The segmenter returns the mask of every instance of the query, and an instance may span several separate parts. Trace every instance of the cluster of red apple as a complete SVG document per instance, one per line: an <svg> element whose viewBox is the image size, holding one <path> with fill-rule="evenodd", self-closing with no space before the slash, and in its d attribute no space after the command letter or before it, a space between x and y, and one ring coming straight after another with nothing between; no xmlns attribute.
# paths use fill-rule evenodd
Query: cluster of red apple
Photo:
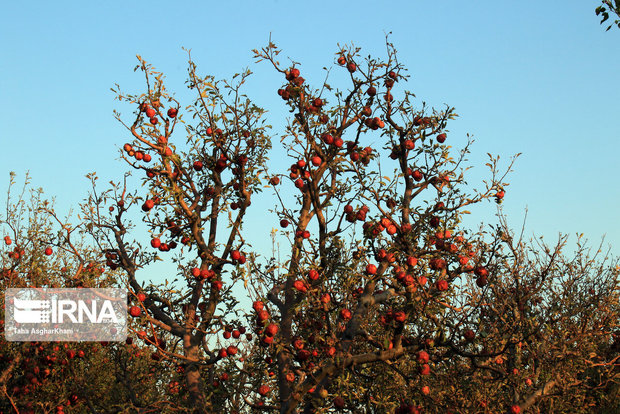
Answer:
<svg viewBox="0 0 620 414"><path fill-rule="evenodd" d="M369 232L375 237L385 230L388 235L392 236L396 234L398 230L398 224L391 219L387 217L383 217L377 222L365 222L363 226L364 230Z"/></svg>
<svg viewBox="0 0 620 414"><path fill-rule="evenodd" d="M15 246L13 249L13 251L10 251L7 253L8 257L14 260L19 260L19 259L24 257L25 253L25 250L21 249L19 246Z"/></svg>
<svg viewBox="0 0 620 414"><path fill-rule="evenodd" d="M407 320L408 315L403 311L395 311L392 309L388 309L385 314L382 314L379 318L379 323L384 326L385 326L391 323L391 321L394 321L401 325Z"/></svg>
<svg viewBox="0 0 620 414"><path fill-rule="evenodd" d="M430 375L431 371L430 365L428 364L430 359L429 355L426 351L422 350L418 352L416 357L416 361L420 364L418 368L419 373L424 376L426 375Z"/></svg>
<svg viewBox="0 0 620 414"><path fill-rule="evenodd" d="M349 155L351 161L356 162L360 162L366 166L369 164L371 155L373 151L371 147L368 146L362 149L358 148L354 142L349 141L347 144L347 152Z"/></svg>
<svg viewBox="0 0 620 414"><path fill-rule="evenodd" d="M341 55L337 60L338 64L342 66L346 66L347 69L351 74L355 72L357 68L356 64L352 61L348 61L345 57Z"/></svg>
<svg viewBox="0 0 620 414"><path fill-rule="evenodd" d="M369 211L369 207L365 205L361 206L354 215L354 208L350 204L346 204L344 208L344 212L346 215L345 219L349 222L353 223L356 221L365 221L367 215Z"/></svg>
<svg viewBox="0 0 620 414"><path fill-rule="evenodd" d="M231 337L235 339L239 339L241 335L245 334L247 329L243 326L241 326L236 329L235 329L230 325L226 325L224 331L222 335L224 339L230 339ZM251 340L251 334L249 334L249 336L248 340Z"/></svg>
<svg viewBox="0 0 620 414"><path fill-rule="evenodd" d="M160 238L153 238L150 243L152 247L157 249L163 252L169 251L177 247L177 243L174 240L169 243L162 243Z"/></svg>
<svg viewBox="0 0 620 414"><path fill-rule="evenodd" d="M118 268L119 264L119 260L118 256L116 252L110 252L110 251L105 253L106 262L106 266L108 266L111 270L115 270Z"/></svg>
<svg viewBox="0 0 620 414"><path fill-rule="evenodd" d="M294 181L294 185L298 188L303 191L305 190L306 181L310 179L311 175L310 171L306 168L307 164L305 160L298 160L297 162L291 165L290 170L290 178ZM320 163L320 157L319 159L319 165Z"/></svg>
<svg viewBox="0 0 620 414"><path fill-rule="evenodd" d="M295 237L298 238L305 239L309 239L310 237L310 232L307 230L302 230L298 229L297 231L296 229Z"/></svg>
<svg viewBox="0 0 620 414"><path fill-rule="evenodd" d="M205 268L201 269L196 267L191 270L191 274L197 281L201 281L210 280L212 287L216 290L221 290L223 286L223 281L215 279L216 273L214 270Z"/></svg>
<svg viewBox="0 0 620 414"><path fill-rule="evenodd" d="M267 322L270 317L269 313L264 307L264 303L259 300L253 302L253 308L256 313L256 326L255 330L259 336L260 335L264 334L261 339L261 344L264 346L268 346L272 344L274 339L275 334L278 332L278 325L271 323Z"/></svg>
<svg viewBox="0 0 620 414"><path fill-rule="evenodd" d="M218 353L219 358L225 358L229 356L234 356L238 352L238 348L233 345L231 345L225 348L221 348Z"/></svg>
<svg viewBox="0 0 620 414"><path fill-rule="evenodd" d="M216 274L214 270L205 268L203 269L199 269L201 268L194 267L191 271L192 276L197 280L205 280L210 279L216 276Z"/></svg>
<svg viewBox="0 0 620 414"><path fill-rule="evenodd" d="M129 314L133 317L139 317L141 314L141 308L138 306L134 306L136 305L129 307Z"/></svg>
<svg viewBox="0 0 620 414"><path fill-rule="evenodd" d="M157 112L153 107L159 109L161 107L161 103L159 101L155 101L151 104L154 106L152 107L145 103L140 104L140 111L145 113L149 120L152 125L156 125L158 123ZM168 117L173 118L177 117L178 111L176 108L169 108L167 112Z"/></svg>
<svg viewBox="0 0 620 414"><path fill-rule="evenodd" d="M414 278L411 274L406 272L404 268L400 266L395 266L393 269L394 276L397 281L406 287L407 291L412 292L417 291L416 281L420 287L424 287L427 283L427 279L424 275L417 277L419 278ZM417 257L409 256L406 261L408 270L412 271L418 262ZM394 258L387 258L390 263L394 261Z"/></svg>
<svg viewBox="0 0 620 414"><path fill-rule="evenodd" d="M142 151L139 150L135 151L131 144L127 143L125 143L123 147L123 148L128 155L128 156L133 157L138 161L143 161L147 163L151 161L152 159L151 155Z"/></svg>
<svg viewBox="0 0 620 414"><path fill-rule="evenodd" d="M241 265L245 264L247 259L246 258L241 252L237 250L233 250L232 252L231 250L230 256L231 260L236 263Z"/></svg>
<svg viewBox="0 0 620 414"><path fill-rule="evenodd" d="M13 396L27 395L41 385L52 378L56 373L63 375L66 366L69 364L71 359L78 358L85 358L86 354L84 350L77 350L69 349L69 344L64 344L64 347L54 344L48 343L32 342L20 363L21 370L25 373L18 383L14 384L10 391ZM70 394L67 398L65 405L70 406L76 406L79 402L79 397L75 394ZM20 413L35 413L31 403L27 401ZM13 357L1 355L0 362L13 362ZM64 413L64 405L60 403L56 408L56 413ZM57 363L61 365L60 370L52 369L52 366ZM61 356L61 348L65 348L64 357Z"/></svg>

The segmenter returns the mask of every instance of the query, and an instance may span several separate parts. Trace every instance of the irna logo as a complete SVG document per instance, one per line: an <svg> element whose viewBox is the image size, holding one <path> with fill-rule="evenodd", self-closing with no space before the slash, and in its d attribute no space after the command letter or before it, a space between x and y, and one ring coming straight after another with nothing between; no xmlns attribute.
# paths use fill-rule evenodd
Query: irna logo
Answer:
<svg viewBox="0 0 620 414"><path fill-rule="evenodd" d="M104 288L100 289L88 288L81 289L65 288L58 289L44 288L11 289L5 291L5 336L8 341L125 341L127 334L127 293L125 289Z"/></svg>
<svg viewBox="0 0 620 414"><path fill-rule="evenodd" d="M86 322L95 323L118 323L118 319L114 311L111 300L76 300L60 300L56 299L46 300L23 300L14 298L14 318L16 323L82 323Z"/></svg>

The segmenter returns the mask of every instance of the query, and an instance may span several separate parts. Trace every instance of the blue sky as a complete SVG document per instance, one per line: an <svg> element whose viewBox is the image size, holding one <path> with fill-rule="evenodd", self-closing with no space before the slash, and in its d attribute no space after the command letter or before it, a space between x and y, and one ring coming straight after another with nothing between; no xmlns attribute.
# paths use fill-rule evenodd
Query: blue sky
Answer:
<svg viewBox="0 0 620 414"><path fill-rule="evenodd" d="M10 170L22 177L29 170L35 186L43 187L49 196L56 196L59 208L65 210L82 199L89 189L85 174L96 170L103 180L119 179L125 166L118 158L118 148L129 139L126 130L113 118L112 109L122 109L110 89L116 82L127 92L142 92L144 78L133 71L138 53L166 75L168 89L184 94L187 56L182 47L190 49L200 72L226 78L248 66L256 73L245 91L277 118L270 120L274 126L284 125L282 102L274 93L281 81L266 64L254 64L251 50L266 45L270 35L286 56L298 61L314 83L322 82L321 67L332 65L338 44L356 44L366 54L385 57L385 35L387 31L411 77L407 87L422 100L437 107L453 105L460 117L449 125L451 144L458 148L468 132L476 138L469 164L475 166L470 177L475 184L485 177L486 153L499 154L506 162L514 153L523 153L514 166L503 207L511 227L519 228L528 207L526 235L541 235L551 243L559 233L584 233L596 247L605 233L616 255L620 253L619 177L620 130L620 30L605 31L594 11L598 1L541 2L537 1L505 2L485 1L297 2L267 0L259 2L160 1L54 2L5 2L0 17L0 132L1 155L0 202L4 199ZM495 207L491 204L472 210L471 223L494 222ZM264 234L265 246L270 246L268 231L254 227L255 234Z"/></svg>

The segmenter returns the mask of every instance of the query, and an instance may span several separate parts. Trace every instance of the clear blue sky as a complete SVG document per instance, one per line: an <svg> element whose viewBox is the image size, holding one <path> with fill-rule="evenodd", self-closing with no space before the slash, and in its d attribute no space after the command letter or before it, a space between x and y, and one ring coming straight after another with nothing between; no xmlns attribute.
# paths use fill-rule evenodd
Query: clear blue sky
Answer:
<svg viewBox="0 0 620 414"><path fill-rule="evenodd" d="M338 43L359 45L365 53L385 57L385 32L392 32L391 39L412 76L408 86L418 97L439 108L445 103L455 107L460 117L449 125L451 143L458 148L468 132L476 137L471 158L474 183L484 177L486 153L500 154L504 160L522 151L509 180L504 209L512 226L519 229L528 206L527 234L543 235L552 242L559 233L584 233L596 247L604 233L616 254L620 254L620 162L620 30L605 31L593 11L600 1L487 1L295 2L274 0L225 2L195 1L152 1L65 2L59 1L4 2L0 16L0 158L0 202L5 198L9 171L16 171L21 179L29 169L35 186L40 186L65 209L83 198L89 187L84 175L95 170L105 179L119 179L125 166L118 158L118 149L129 137L111 113L120 106L109 89L116 83L130 93L143 91L143 76L133 72L137 53L166 74L168 88L183 94L187 56L182 47L191 49L200 72L226 78L249 65L256 74L246 93L280 117L283 106L274 90L281 81L266 64L254 65L251 50L265 45L270 36L284 51L282 55L298 60L316 83L321 82L320 67L331 65ZM473 210L472 222L493 221L494 205ZM282 118L271 122L282 126ZM264 240L269 245L268 228Z"/></svg>

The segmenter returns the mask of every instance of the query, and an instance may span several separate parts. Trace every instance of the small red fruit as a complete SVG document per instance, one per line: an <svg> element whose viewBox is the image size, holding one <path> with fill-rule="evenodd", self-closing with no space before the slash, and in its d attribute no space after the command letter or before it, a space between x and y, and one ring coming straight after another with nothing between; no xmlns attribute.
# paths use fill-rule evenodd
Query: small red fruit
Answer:
<svg viewBox="0 0 620 414"><path fill-rule="evenodd" d="M169 108L167 112L168 117L173 118L175 118L176 117L178 112L176 108Z"/></svg>
<svg viewBox="0 0 620 414"><path fill-rule="evenodd" d="M235 346L231 345L226 348L226 350L227 354L231 356L235 355L238 351L238 348Z"/></svg>
<svg viewBox="0 0 620 414"><path fill-rule="evenodd" d="M258 393L262 396L263 396L267 395L270 391L270 387L266 385L261 385L258 389Z"/></svg>
<svg viewBox="0 0 620 414"><path fill-rule="evenodd" d="M231 253L231 259L238 262L241 257L241 253L237 250L233 250Z"/></svg>
<svg viewBox="0 0 620 414"><path fill-rule="evenodd" d="M140 302L144 302L144 300L146 300L147 295L142 292L141 292L137 294L137 297Z"/></svg>
<svg viewBox="0 0 620 414"><path fill-rule="evenodd" d="M484 277L488 277L488 271L485 267L479 266L474 271L474 272L477 276Z"/></svg>
<svg viewBox="0 0 620 414"><path fill-rule="evenodd" d="M307 292L307 288L304 282L300 280L296 280L293 284L294 288L303 293Z"/></svg>
<svg viewBox="0 0 620 414"><path fill-rule="evenodd" d="M136 317L140 316L141 312L141 309L137 306L132 306L131 308L130 306L129 312L131 316Z"/></svg>
<svg viewBox="0 0 620 414"><path fill-rule="evenodd" d="M277 325L272 323L273 324L269 324L265 330L265 334L270 337L273 337L277 333L279 329Z"/></svg>
<svg viewBox="0 0 620 414"><path fill-rule="evenodd" d="M475 339L475 334L473 330L469 329L464 332L464 337L466 341L471 342Z"/></svg>
<svg viewBox="0 0 620 414"><path fill-rule="evenodd" d="M151 241L151 246L154 248L159 248L161 244L161 240L158 238L153 238Z"/></svg>
<svg viewBox="0 0 620 414"><path fill-rule="evenodd" d="M147 199L149 200L146 200L142 207L142 210L146 212L152 209L153 208L155 203L154 202L152 199Z"/></svg>
<svg viewBox="0 0 620 414"><path fill-rule="evenodd" d="M439 291L444 291L448 290L449 286L447 281L445 280L440 280L436 282L436 286Z"/></svg>
<svg viewBox="0 0 620 414"><path fill-rule="evenodd" d="M314 269L311 269L308 273L308 278L313 281L318 279L319 277L320 276L318 271Z"/></svg>
<svg viewBox="0 0 620 414"><path fill-rule="evenodd" d="M438 134L436 138L439 143L444 143L446 139L446 134L444 133Z"/></svg>
<svg viewBox="0 0 620 414"><path fill-rule="evenodd" d="M350 61L347 65L347 69L350 73L354 73L356 71L357 67L355 63L351 62Z"/></svg>
<svg viewBox="0 0 620 414"><path fill-rule="evenodd" d="M203 168L203 163L200 161L198 160L193 163L193 167L195 171L201 171Z"/></svg>
<svg viewBox="0 0 620 414"><path fill-rule="evenodd" d="M268 319L270 317L269 313L265 310L261 310L259 311L258 312L258 318L260 321L264 321Z"/></svg>
<svg viewBox="0 0 620 414"><path fill-rule="evenodd" d="M417 360L420 364L421 363L425 364L429 362L429 354L425 351L421 350L423 351L419 351L417 355Z"/></svg>
<svg viewBox="0 0 620 414"><path fill-rule="evenodd" d="M340 313L340 317L341 315L342 319L347 320L351 319L352 315L351 311L347 309L342 309Z"/></svg>
<svg viewBox="0 0 620 414"><path fill-rule="evenodd" d="M47 247L45 250L45 255L49 256L52 255L53 251L50 247Z"/></svg>

